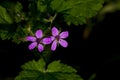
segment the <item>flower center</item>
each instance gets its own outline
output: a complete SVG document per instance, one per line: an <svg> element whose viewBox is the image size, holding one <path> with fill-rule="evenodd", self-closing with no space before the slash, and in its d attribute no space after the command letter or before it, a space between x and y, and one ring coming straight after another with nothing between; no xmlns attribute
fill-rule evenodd
<svg viewBox="0 0 120 80"><path fill-rule="evenodd" d="M41 39L39 38L38 37L36 41L38 45L40 42L41 44Z"/></svg>
<svg viewBox="0 0 120 80"><path fill-rule="evenodd" d="M58 35L54 38L58 41L60 38L60 36Z"/></svg>

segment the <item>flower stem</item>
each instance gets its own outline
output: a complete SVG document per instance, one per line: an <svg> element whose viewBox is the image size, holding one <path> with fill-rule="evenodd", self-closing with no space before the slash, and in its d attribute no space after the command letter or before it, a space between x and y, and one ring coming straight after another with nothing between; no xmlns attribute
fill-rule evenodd
<svg viewBox="0 0 120 80"><path fill-rule="evenodd" d="M51 29L53 22L55 19L57 15L57 13L55 13L55 14L52 18L50 22L50 25L49 29Z"/></svg>
<svg viewBox="0 0 120 80"><path fill-rule="evenodd" d="M31 27L29 23L28 25L28 30L31 35L34 35L32 31L31 32Z"/></svg>

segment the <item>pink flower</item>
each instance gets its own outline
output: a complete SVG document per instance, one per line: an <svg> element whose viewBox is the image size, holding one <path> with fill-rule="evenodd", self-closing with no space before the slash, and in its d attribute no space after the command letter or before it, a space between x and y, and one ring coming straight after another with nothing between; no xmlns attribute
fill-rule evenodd
<svg viewBox="0 0 120 80"><path fill-rule="evenodd" d="M67 47L68 46L68 42L64 40L64 39L68 37L69 35L68 31L64 31L60 33L56 27L53 27L52 30L52 37L51 38L53 42L51 46L51 50L54 51L55 51L58 44L59 44L64 47Z"/></svg>
<svg viewBox="0 0 120 80"><path fill-rule="evenodd" d="M27 41L31 41L32 43L28 46L29 50L32 50L36 47L38 47L38 51L41 52L45 49L44 48L43 44L50 44L51 42L51 38L43 38L43 34L42 30L37 30L35 34L35 38L34 36L27 36L26 39Z"/></svg>

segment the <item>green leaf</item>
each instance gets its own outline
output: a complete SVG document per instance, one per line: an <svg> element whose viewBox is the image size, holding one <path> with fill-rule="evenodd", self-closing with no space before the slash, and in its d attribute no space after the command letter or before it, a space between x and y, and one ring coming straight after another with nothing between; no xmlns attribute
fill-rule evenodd
<svg viewBox="0 0 120 80"><path fill-rule="evenodd" d="M56 0L53 0L51 3L51 5L52 9L58 11L56 12L61 12L59 10L64 2L64 0L58 0L60 1Z"/></svg>
<svg viewBox="0 0 120 80"><path fill-rule="evenodd" d="M75 25L81 24L85 24L87 19L90 18L91 18L96 15L98 11L102 8L103 2L103 0L63 0L57 1L59 0L53 0L51 3L51 8L55 11L57 12L55 13L62 13L64 17L65 22L69 25L72 23Z"/></svg>
<svg viewBox="0 0 120 80"><path fill-rule="evenodd" d="M3 6L8 10L6 11L10 13L9 14L12 18L14 21L14 22L18 22L17 23L21 21L23 16L23 12L22 11L23 7L21 3L19 2L14 2L8 1L4 1L4 2L0 4Z"/></svg>
<svg viewBox="0 0 120 80"><path fill-rule="evenodd" d="M76 74L76 70L73 68L64 64L60 63L60 61L55 61L49 64L47 69L46 70L46 65L44 61L43 60L43 59L38 60L40 61L34 61L34 60L29 62L22 66L23 71L21 71L19 75L14 79L17 80L83 80L80 76Z"/></svg>
<svg viewBox="0 0 120 80"><path fill-rule="evenodd" d="M34 60L29 62L22 66L22 68L28 70L26 69L31 70L32 70L44 72L45 68L45 63L43 59L41 59L37 62Z"/></svg>
<svg viewBox="0 0 120 80"><path fill-rule="evenodd" d="M46 11L47 5L43 4L42 0L38 0L37 3L37 9L41 12L45 12Z"/></svg>
<svg viewBox="0 0 120 80"><path fill-rule="evenodd" d="M1 3L0 2L1 7L0 5L0 12L1 10L0 15L0 37L3 39L1 40L10 39L14 42L19 43L22 41L24 41L24 37L27 35L28 35L29 32L27 31L27 27L25 27L26 22L24 20L25 14L24 13L22 10L23 8L22 4L19 2L17 2L7 1L6 0L4 1ZM24 21L24 24L23 22Z"/></svg>
<svg viewBox="0 0 120 80"><path fill-rule="evenodd" d="M16 4L14 8L16 13L18 13L22 11L23 7L21 3L20 2L16 2Z"/></svg>
<svg viewBox="0 0 120 80"><path fill-rule="evenodd" d="M11 39L13 36L15 32L14 33L14 28L16 28L12 25L14 24L0 24L0 38L3 40L7 39Z"/></svg>
<svg viewBox="0 0 120 80"><path fill-rule="evenodd" d="M14 21L12 21L17 23L22 21L20 20L24 20L24 15L25 17L24 13L25 14L22 10L23 8L22 4L19 2L17 2L7 1L6 0L1 3L1 4L5 9L6 7L7 11Z"/></svg>
<svg viewBox="0 0 120 80"><path fill-rule="evenodd" d="M16 23L21 22L21 20L24 20L24 16L25 16L24 12L22 11L23 7L21 3L20 2L16 2L16 5L15 3L14 8L12 8L14 13L12 14L15 14L14 19L15 17L15 22L18 22Z"/></svg>
<svg viewBox="0 0 120 80"><path fill-rule="evenodd" d="M22 41L24 41L24 38L28 35L28 31L27 28L25 28L20 25L15 29L15 32L12 37L12 41L17 43L18 44Z"/></svg>
<svg viewBox="0 0 120 80"><path fill-rule="evenodd" d="M0 36L2 39L3 40L12 38L9 36L7 35L9 35L8 32L9 31L1 30L0 31Z"/></svg>
<svg viewBox="0 0 120 80"><path fill-rule="evenodd" d="M69 66L65 65L61 63L59 62L61 61L56 61L52 62L51 64L49 64L48 68L48 72L70 72L73 73L71 72L75 73L76 71L76 70Z"/></svg>
<svg viewBox="0 0 120 80"><path fill-rule="evenodd" d="M13 23L12 19L5 8L1 6L0 7L0 25L2 23L3 24L7 24L5 23L9 24Z"/></svg>

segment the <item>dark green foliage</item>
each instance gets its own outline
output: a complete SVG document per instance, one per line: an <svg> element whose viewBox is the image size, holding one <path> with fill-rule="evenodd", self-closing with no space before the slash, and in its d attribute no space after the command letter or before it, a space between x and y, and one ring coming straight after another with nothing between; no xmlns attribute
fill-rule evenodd
<svg viewBox="0 0 120 80"><path fill-rule="evenodd" d="M66 22L68 25L72 24L77 25L82 24L86 24L87 19L94 17L101 8L102 8L103 0L58 0L28 0L28 6L26 6L19 2L14 2L5 0L1 3L0 4L0 36L3 40L6 39L10 39L15 42L19 43L22 41L26 41L24 40L25 36L30 35L34 35L35 31L38 29L44 30L43 31L44 33L48 35L50 34L50 29L53 25L57 24L58 28L60 26L59 22L56 21Z"/></svg>
<svg viewBox="0 0 120 80"><path fill-rule="evenodd" d="M86 24L87 20L95 16L99 11L102 7L104 1L102 0L59 0L26 0L28 1L28 5L27 6L23 5L23 3L6 0L0 3L0 38L3 40L8 39L13 41L17 43L20 43L21 41L25 41L25 37L29 35L35 36L34 35L36 30L40 29L43 30L43 36L47 36L51 35L51 27L53 27L53 25L59 27L62 25L58 22L56 21L61 21L61 23L65 23L69 25L73 24L75 25L79 25ZM50 55L51 55L49 45L47 48L45 45L45 50L43 53L39 54L34 54L40 57L38 58L45 58L43 59L45 60L41 59L38 61L36 61L34 60L24 64L22 67L23 71L21 71L19 75L14 79L17 80L83 80L80 76L76 74L77 71L73 68L67 65L60 63L60 61L55 61L49 64L48 64L50 60ZM95 77L93 75L93 77L91 79Z"/></svg>
<svg viewBox="0 0 120 80"><path fill-rule="evenodd" d="M21 3L20 2L16 2L4 1L5 2L1 3L1 7L2 5L5 9L7 13L7 15L8 13L10 17L13 21L11 22L16 22L17 23L21 21L22 19L23 21L24 13L22 11L23 7ZM2 12L3 11L0 12L1 14ZM8 16L5 14L4 14L4 15Z"/></svg>
<svg viewBox="0 0 120 80"><path fill-rule="evenodd" d="M37 7L38 11L42 12L46 12L47 10L47 5L45 5L45 3L43 1L39 0L37 2Z"/></svg>
<svg viewBox="0 0 120 80"><path fill-rule="evenodd" d="M24 64L22 67L23 71L20 72L19 76L16 77L15 80L83 80L80 76L76 74L76 70L73 68L64 64L60 63L60 61L55 61L51 63L47 66L47 70L46 68L46 64L43 59L38 60L40 61L34 61L34 60Z"/></svg>
<svg viewBox="0 0 120 80"><path fill-rule="evenodd" d="M23 25L22 22L24 19L24 13L22 11L22 4L18 2L12 2L6 1L8 2L4 1L5 2L1 3L0 10L1 11L0 14L0 38L1 36L2 40L7 39L13 39L11 40L17 43L21 42L22 40L23 42L22 37L23 39L26 35L28 31L24 30L27 29L23 26L21 25Z"/></svg>

